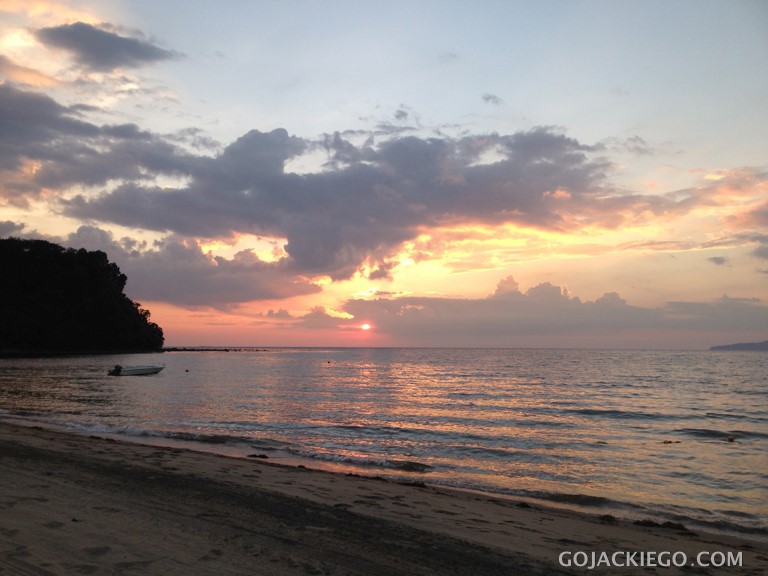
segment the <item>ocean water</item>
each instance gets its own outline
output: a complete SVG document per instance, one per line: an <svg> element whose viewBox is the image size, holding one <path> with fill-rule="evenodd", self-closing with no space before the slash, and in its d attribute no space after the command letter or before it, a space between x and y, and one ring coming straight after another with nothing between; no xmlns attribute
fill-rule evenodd
<svg viewBox="0 0 768 576"><path fill-rule="evenodd" d="M630 518L679 521L690 527L747 534L762 540L768 538L768 354L756 352L668 352L490 349L297 349L168 352L161 354L0 360L0 418L55 425L84 434L115 434L145 443L180 443L203 450L346 472L469 489ZM109 377L106 370L115 364L164 364L161 374L141 377Z"/></svg>

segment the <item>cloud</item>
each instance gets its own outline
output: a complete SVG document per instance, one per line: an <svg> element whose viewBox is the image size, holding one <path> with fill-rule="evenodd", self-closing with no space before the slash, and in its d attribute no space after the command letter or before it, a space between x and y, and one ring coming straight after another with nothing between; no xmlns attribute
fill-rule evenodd
<svg viewBox="0 0 768 576"><path fill-rule="evenodd" d="M326 309L320 306L317 306L312 308L309 312L301 317L294 325L298 327L313 329L328 330L334 330L340 328L340 319L327 313Z"/></svg>
<svg viewBox="0 0 768 576"><path fill-rule="evenodd" d="M755 207L747 211L734 220L741 225L750 225L763 228L768 228L768 200ZM768 185L765 190L768 192Z"/></svg>
<svg viewBox="0 0 768 576"><path fill-rule="evenodd" d="M756 257L761 259L768 260L768 243L765 243L756 248L752 253Z"/></svg>
<svg viewBox="0 0 768 576"><path fill-rule="evenodd" d="M0 221L0 238L12 236L20 233L25 227L25 225L20 223L16 223L11 221Z"/></svg>
<svg viewBox="0 0 768 576"><path fill-rule="evenodd" d="M512 277L501 280L496 291L486 299L470 299L419 297L381 298L371 300L355 299L347 301L344 310L355 317L353 323L364 319L376 326L377 332L405 345L466 346L531 347L647 347L652 343L663 347L690 348L713 345L739 334L762 338L768 323L768 307L757 301L724 297L711 303L671 302L659 308L643 308L630 305L616 293L607 293L593 301L582 301L563 288L544 282L522 293ZM703 342L697 334L706 334L711 341Z"/></svg>
<svg viewBox="0 0 768 576"><path fill-rule="evenodd" d="M266 316L270 318L283 319L291 319L292 317L288 311L284 309L280 309L276 310L271 309L267 312Z"/></svg>
<svg viewBox="0 0 768 576"><path fill-rule="evenodd" d="M668 193L666 197L676 199L678 208L686 211L701 208L718 208L727 206L732 209L723 213L722 220L731 228L765 227L768 223L768 202L764 201L755 206L754 200L763 200L768 192L768 172L759 168L742 167L740 168L704 173L701 184L693 188L688 188Z"/></svg>
<svg viewBox="0 0 768 576"><path fill-rule="evenodd" d="M754 334L764 334L768 325L768 306L763 305L758 299L746 298L732 298L724 296L712 303L690 302L670 302L665 305L664 310L665 316L671 324L683 326L687 329L697 331L708 331L716 333L727 329L748 331Z"/></svg>
<svg viewBox="0 0 768 576"><path fill-rule="evenodd" d="M109 72L119 68L135 68L161 61L179 58L179 53L161 48L154 44L143 39L122 36L110 30L108 24L98 27L82 22L39 29L36 33L37 40L50 47L62 49L72 53L76 61L86 68L94 71Z"/></svg>
<svg viewBox="0 0 768 576"><path fill-rule="evenodd" d="M78 120L73 112L55 102L52 98L35 92L25 92L5 83L0 85L0 178L2 183L0 195L8 201L23 204L28 196L36 197L42 189L35 181L37 172L43 164L52 166L63 160L76 158L77 152L83 149L82 140L95 136L99 130L92 124Z"/></svg>
<svg viewBox="0 0 768 576"><path fill-rule="evenodd" d="M482 96L482 100L486 103L497 106L503 105L503 100L499 97L495 95L488 93L484 93Z"/></svg>
<svg viewBox="0 0 768 576"><path fill-rule="evenodd" d="M98 126L82 119L83 106L64 107L46 95L36 92L24 91L6 83L0 85L0 184L0 197L15 203L24 203L27 197L35 198L45 189L62 192L75 185L94 186L117 180L139 181L163 174L189 174L189 155L171 142L131 124Z"/></svg>
<svg viewBox="0 0 768 576"><path fill-rule="evenodd" d="M89 183L103 181L107 165L125 178L142 167L160 171L189 171L189 186L170 190L128 182L94 199L80 195L63 208L71 216L177 233L209 237L227 236L237 231L289 239L285 248L298 274L330 275L334 279L348 278L366 264L385 276L391 268L390 260L402 243L415 237L425 229L461 223L493 226L509 222L559 231L588 224L614 227L642 212L663 210L666 201L654 197L618 194L606 183L607 160L589 158L591 148L544 127L507 136L468 136L457 139L445 138L394 137L378 144L357 146L336 135L322 143L333 154L334 170L299 175L285 172L285 163L315 144L279 129L265 134L254 129L230 145L217 157L180 156L175 148L154 138L134 145L148 154L140 156L132 143L121 142L92 160L76 163L91 176ZM496 149L505 159L492 164L476 164L483 150ZM70 172L61 170L57 176L68 181ZM148 167L148 158L158 158L157 166Z"/></svg>
<svg viewBox="0 0 768 576"><path fill-rule="evenodd" d="M651 198L613 196L609 201L602 199L608 191L602 187L608 163L587 158L590 148L544 127L516 135L449 138L394 137L378 144L357 146L337 135L325 139L322 145L332 152L337 169L301 175L285 172L285 163L315 144L278 129L266 134L253 130L225 148L218 157L187 158L190 180L188 187L169 190L129 183L93 199L81 195L64 206L69 215L182 234L210 237L225 236L237 231L287 238L286 250L298 273L328 275L335 279L349 278L366 263L383 274L392 267L387 261L404 241L414 238L425 228L463 222L493 225L510 222L553 229L568 228L571 212L594 223L616 224L623 210L631 212L638 203L645 210L657 201ZM474 164L484 150L497 148L507 159L490 165ZM133 164L124 161L119 167L126 172Z"/></svg>
<svg viewBox="0 0 768 576"><path fill-rule="evenodd" d="M158 242L150 249L129 238L115 240L111 233L92 226L81 226L77 231L59 242L70 247L105 251L129 278L126 291L147 300L168 302L179 306L229 309L234 305L252 301L280 299L320 292L320 287L310 282L294 276L284 262L264 262L252 252L245 249L229 259L205 253L196 241L170 237Z"/></svg>
<svg viewBox="0 0 768 576"><path fill-rule="evenodd" d="M45 87L54 85L59 82L54 78L36 70L16 64L6 56L0 55L0 77L13 82L30 86L39 87Z"/></svg>
<svg viewBox="0 0 768 576"><path fill-rule="evenodd" d="M566 233L589 227L611 229L726 201L721 186L738 187L744 198L764 182L759 173L743 171L701 189L690 189L666 196L629 193L614 186L608 177L614 168L603 147L584 144L555 128L543 126L510 134L468 134L433 137L375 132L368 134L339 132L314 140L292 135L282 128L267 133L252 129L222 149L201 137L197 129L164 137L133 124L99 125L84 120L87 109L81 106L62 106L50 97L4 84L0 88L0 192L8 202L20 204L31 198L62 196L58 209L67 216L93 222L111 223L183 237L229 238L237 234L254 234L285 243L285 273L344 280L365 269L374 280L392 277L403 245L425 234L455 227L486 228L513 225ZM321 149L326 151L329 162L314 171L296 173L287 168L293 160ZM192 154L184 146L195 141L204 152Z"/></svg>
<svg viewBox="0 0 768 576"><path fill-rule="evenodd" d="M488 297L494 299L501 299L516 298L520 296L520 291L518 282L511 276L503 279L499 282L495 291Z"/></svg>
<svg viewBox="0 0 768 576"><path fill-rule="evenodd" d="M98 128L94 125L76 118L78 113L59 104L51 98L41 93L22 91L4 82L0 88L0 167L7 169L17 168L21 163L22 158L41 161L57 161L57 145L67 138L66 144L72 145L81 139L86 139L98 135Z"/></svg>
<svg viewBox="0 0 768 576"><path fill-rule="evenodd" d="M722 257L709 257L708 261L718 266L722 266L728 263L728 258Z"/></svg>
<svg viewBox="0 0 768 576"><path fill-rule="evenodd" d="M645 156L653 154L654 151L643 138L635 135L624 140L621 145L624 149L633 154L640 156Z"/></svg>

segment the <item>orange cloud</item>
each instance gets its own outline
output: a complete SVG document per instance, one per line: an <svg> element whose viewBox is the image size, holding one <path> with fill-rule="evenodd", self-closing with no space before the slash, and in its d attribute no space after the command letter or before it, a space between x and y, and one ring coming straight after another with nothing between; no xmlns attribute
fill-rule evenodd
<svg viewBox="0 0 768 576"><path fill-rule="evenodd" d="M763 228L768 227L768 200L758 205L740 213L729 216L725 219L732 227L737 228L749 227L754 226Z"/></svg>
<svg viewBox="0 0 768 576"><path fill-rule="evenodd" d="M77 20L90 23L95 23L100 20L91 13L83 11L61 2L46 0L4 0L0 12L3 12L24 15L31 19L35 20L36 24L51 22L61 23L62 20L74 21Z"/></svg>
<svg viewBox="0 0 768 576"><path fill-rule="evenodd" d="M6 57L0 54L0 78L34 87L47 87L60 83L56 79L48 75L33 69L16 64Z"/></svg>

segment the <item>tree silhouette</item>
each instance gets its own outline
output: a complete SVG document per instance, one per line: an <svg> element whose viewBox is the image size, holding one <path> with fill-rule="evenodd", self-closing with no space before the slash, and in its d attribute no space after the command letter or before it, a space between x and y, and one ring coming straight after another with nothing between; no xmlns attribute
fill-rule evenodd
<svg viewBox="0 0 768 576"><path fill-rule="evenodd" d="M115 263L110 263L105 252L67 249L44 240L0 239L0 351L147 351L160 349L164 341L162 328L150 321L150 313L122 293L127 279Z"/></svg>

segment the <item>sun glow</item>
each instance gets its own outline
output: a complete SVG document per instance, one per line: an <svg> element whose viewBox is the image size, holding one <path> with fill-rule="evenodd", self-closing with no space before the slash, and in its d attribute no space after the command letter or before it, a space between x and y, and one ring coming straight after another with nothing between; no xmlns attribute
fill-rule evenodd
<svg viewBox="0 0 768 576"><path fill-rule="evenodd" d="M367 323L363 323L360 327L360 329L364 331L368 331L372 329L372 328L371 324Z"/></svg>

